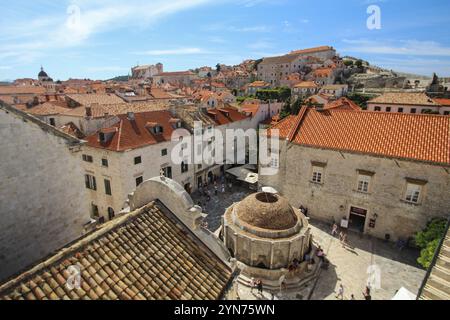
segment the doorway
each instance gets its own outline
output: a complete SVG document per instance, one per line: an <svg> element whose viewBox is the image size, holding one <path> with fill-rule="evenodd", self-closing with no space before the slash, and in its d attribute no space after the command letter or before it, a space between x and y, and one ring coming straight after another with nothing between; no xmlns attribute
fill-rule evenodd
<svg viewBox="0 0 450 320"><path fill-rule="evenodd" d="M353 207L350 208L349 225L349 229L357 232L364 233L366 221L367 214L367 210L359 208Z"/></svg>

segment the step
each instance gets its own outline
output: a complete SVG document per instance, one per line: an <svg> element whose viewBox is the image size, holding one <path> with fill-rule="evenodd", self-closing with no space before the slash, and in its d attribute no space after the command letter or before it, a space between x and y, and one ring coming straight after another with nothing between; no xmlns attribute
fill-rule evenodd
<svg viewBox="0 0 450 320"><path fill-rule="evenodd" d="M443 246L441 250L440 255L444 255L442 256L449 258L450 260L450 247L446 246Z"/></svg>
<svg viewBox="0 0 450 320"><path fill-rule="evenodd" d="M441 297L443 299L450 300L450 287L442 283L438 280L430 278L427 283L427 288L428 286L431 290L430 291L435 293Z"/></svg>
<svg viewBox="0 0 450 320"><path fill-rule="evenodd" d="M450 270L450 259L447 258L443 256L439 256L436 262L436 265L440 266L441 268Z"/></svg>
<svg viewBox="0 0 450 320"><path fill-rule="evenodd" d="M434 275L440 278L446 280L444 281L450 282L450 270L448 269L441 268L440 266L436 265L433 270L432 273Z"/></svg>
<svg viewBox="0 0 450 320"><path fill-rule="evenodd" d="M444 299L440 296L432 292L434 291L429 289L432 289L427 286L426 285L422 293L421 299L424 300L442 300Z"/></svg>

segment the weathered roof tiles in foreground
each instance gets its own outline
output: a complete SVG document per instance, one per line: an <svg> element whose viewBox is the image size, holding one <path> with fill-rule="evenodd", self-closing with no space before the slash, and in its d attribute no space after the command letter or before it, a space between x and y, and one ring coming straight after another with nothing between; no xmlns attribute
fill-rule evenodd
<svg viewBox="0 0 450 320"><path fill-rule="evenodd" d="M232 276L231 270L183 226L165 213L166 209L160 203L153 203L137 211L109 223L99 230L58 254L52 258L0 287L0 300L79 300L83 299L102 300L215 300L221 297ZM80 287L70 290L67 284L70 274L68 268L75 265L80 267L81 275Z"/></svg>

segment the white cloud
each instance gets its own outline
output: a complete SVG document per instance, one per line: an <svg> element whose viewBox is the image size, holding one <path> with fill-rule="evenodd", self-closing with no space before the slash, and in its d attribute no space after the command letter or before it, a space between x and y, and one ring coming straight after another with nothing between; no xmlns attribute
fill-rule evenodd
<svg viewBox="0 0 450 320"><path fill-rule="evenodd" d="M341 49L342 52L357 53L382 54L391 55L429 56L450 56L450 47L446 47L436 42L431 41L404 40L393 42L395 41L384 41L362 40L342 40L349 46Z"/></svg>
<svg viewBox="0 0 450 320"><path fill-rule="evenodd" d="M129 0L125 2L117 0L73 0L67 11L56 13L52 16L47 16L36 19L29 19L20 21L11 21L3 20L0 24L0 59L12 59L18 63L32 60L49 50L73 47L84 45L96 34L131 26L149 26L170 15L202 5L213 4L215 0L154 0L150 1L140 0Z"/></svg>

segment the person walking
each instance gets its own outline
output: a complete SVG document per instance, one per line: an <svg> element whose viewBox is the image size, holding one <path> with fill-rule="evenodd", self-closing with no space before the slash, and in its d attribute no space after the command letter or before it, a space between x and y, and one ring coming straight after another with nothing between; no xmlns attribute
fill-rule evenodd
<svg viewBox="0 0 450 320"><path fill-rule="evenodd" d="M338 226L335 222L334 225L333 225L331 234L334 238L338 233Z"/></svg>
<svg viewBox="0 0 450 320"><path fill-rule="evenodd" d="M336 299L344 300L344 288L342 284L339 287L337 297L336 295Z"/></svg>
<svg viewBox="0 0 450 320"><path fill-rule="evenodd" d="M368 300L372 300L371 293L371 291L369 287L367 286L364 292L363 293L364 299L370 301Z"/></svg>
<svg viewBox="0 0 450 320"><path fill-rule="evenodd" d="M345 247L347 244L347 235L348 234L344 233L341 239L342 246Z"/></svg>
<svg viewBox="0 0 450 320"><path fill-rule="evenodd" d="M251 278L251 283L250 281L251 288L251 292L253 295L253 292L256 286L256 280L253 278Z"/></svg>
<svg viewBox="0 0 450 320"><path fill-rule="evenodd" d="M258 280L257 283L258 293L261 295L263 295L263 284L261 280Z"/></svg>

